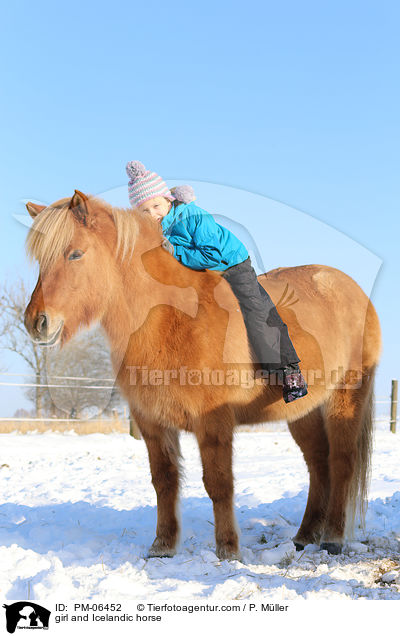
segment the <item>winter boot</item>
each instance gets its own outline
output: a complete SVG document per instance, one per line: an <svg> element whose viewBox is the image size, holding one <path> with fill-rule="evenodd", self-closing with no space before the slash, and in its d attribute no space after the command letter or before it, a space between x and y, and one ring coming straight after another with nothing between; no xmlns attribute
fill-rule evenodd
<svg viewBox="0 0 400 636"><path fill-rule="evenodd" d="M283 370L283 398L286 403L292 402L308 394L307 384L301 372L298 364L287 365Z"/></svg>

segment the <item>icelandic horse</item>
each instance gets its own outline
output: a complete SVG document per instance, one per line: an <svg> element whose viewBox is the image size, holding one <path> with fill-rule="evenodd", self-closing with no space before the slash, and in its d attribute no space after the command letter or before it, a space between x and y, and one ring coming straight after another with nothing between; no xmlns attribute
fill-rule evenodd
<svg viewBox="0 0 400 636"><path fill-rule="evenodd" d="M116 381L147 446L153 485L157 496L157 529L148 556L173 556L179 536L177 509L180 479L179 430L190 431L196 436L202 461L204 486L214 506L216 553L220 559L240 558L238 534L233 507L232 441L235 427L285 419L292 435L302 451L310 476L308 499L303 519L294 540L297 550L312 542L334 555L342 550L346 521L366 499L371 449L374 375L381 349L380 325L374 307L356 282L340 270L318 264L276 269L258 277L262 286L268 291L288 329L310 389L308 395L287 405L282 398L282 387L264 377L251 349L237 299L219 271L195 271L181 264L161 246L163 235L158 222L134 209L115 208L100 199L76 191L72 198L64 198L46 207L30 203L26 205L34 221L27 238L27 252L40 266L38 281L25 312L25 327L35 342L44 346L66 343L81 328L99 321L108 339ZM243 377L255 379L252 383L242 381Z"/></svg>

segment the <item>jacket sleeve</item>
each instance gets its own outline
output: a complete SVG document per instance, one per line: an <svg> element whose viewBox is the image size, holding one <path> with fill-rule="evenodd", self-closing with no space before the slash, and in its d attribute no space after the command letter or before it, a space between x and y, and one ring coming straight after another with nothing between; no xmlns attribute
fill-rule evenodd
<svg viewBox="0 0 400 636"><path fill-rule="evenodd" d="M212 268L219 265L222 261L222 255L220 249L217 225L211 214L205 213L196 213L187 217L187 228L192 240L189 244L183 244L181 239L174 236L169 237L170 242L174 245L174 257L183 264L193 269L203 269Z"/></svg>

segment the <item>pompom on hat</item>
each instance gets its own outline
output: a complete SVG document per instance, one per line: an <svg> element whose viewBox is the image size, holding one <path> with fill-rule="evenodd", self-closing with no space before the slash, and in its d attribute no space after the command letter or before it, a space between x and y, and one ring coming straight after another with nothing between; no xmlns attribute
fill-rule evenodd
<svg viewBox="0 0 400 636"><path fill-rule="evenodd" d="M148 200L160 196L164 197L172 201L177 200L183 203L189 203L195 200L193 188L187 185L178 186L170 190L159 175L146 169L142 163L138 161L129 161L126 166L126 171L129 177L128 189L130 202L133 207L137 207Z"/></svg>
<svg viewBox="0 0 400 636"><path fill-rule="evenodd" d="M171 189L171 193L173 194L174 198L183 203L187 204L192 202L195 200L195 196L193 188L189 185L183 185L181 186L177 186Z"/></svg>

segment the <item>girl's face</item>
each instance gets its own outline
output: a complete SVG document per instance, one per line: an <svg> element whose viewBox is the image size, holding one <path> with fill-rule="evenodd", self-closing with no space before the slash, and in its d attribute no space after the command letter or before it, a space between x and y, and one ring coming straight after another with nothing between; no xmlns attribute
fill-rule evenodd
<svg viewBox="0 0 400 636"><path fill-rule="evenodd" d="M155 219L159 222L161 222L162 218L167 215L170 209L172 204L169 200L162 196L150 199L146 201L142 204L138 206L138 209L143 212L149 213Z"/></svg>

